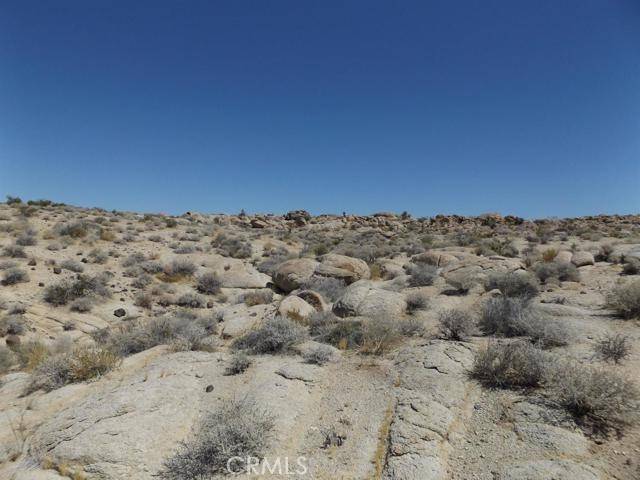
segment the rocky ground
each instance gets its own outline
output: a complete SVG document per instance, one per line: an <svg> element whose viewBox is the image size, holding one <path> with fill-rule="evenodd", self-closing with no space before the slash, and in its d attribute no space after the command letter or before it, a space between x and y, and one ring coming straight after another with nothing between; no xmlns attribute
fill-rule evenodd
<svg viewBox="0 0 640 480"><path fill-rule="evenodd" d="M0 204L0 308L0 479L85 479L224 478L228 473L210 466L215 456L231 451L271 460L277 458L304 459L305 472L245 472L236 478L592 480L640 478L640 428L637 417L640 358L640 216L608 216L532 221L493 214L477 217L442 216L423 218L382 213L370 216L328 215L313 217L301 210L283 216L207 215L190 212L178 217L79 208L42 201L27 203ZM266 420L262 430L235 405L249 405ZM224 450L225 436L243 429L238 450ZM481 362L492 348L515 355ZM210 447L201 457L194 454L203 443ZM221 435L224 422L236 422ZM572 386L571 398L561 392Z"/></svg>

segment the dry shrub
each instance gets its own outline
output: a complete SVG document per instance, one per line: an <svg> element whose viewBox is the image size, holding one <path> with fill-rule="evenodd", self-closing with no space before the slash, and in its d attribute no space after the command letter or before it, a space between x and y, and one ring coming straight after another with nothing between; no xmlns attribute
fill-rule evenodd
<svg viewBox="0 0 640 480"><path fill-rule="evenodd" d="M218 410L205 416L192 439L181 443L178 451L164 462L164 467L159 476L167 480L185 480L211 478L217 475L228 475L227 466L240 472L242 465L227 464L230 458L259 458L263 457L274 426L274 420L270 413L257 405L255 401L247 398L226 403Z"/></svg>
<svg viewBox="0 0 640 480"><path fill-rule="evenodd" d="M304 341L307 337L307 333L306 329L290 319L278 316L271 319L266 320L261 326L239 338L234 342L233 348L247 350L256 354L262 354L267 353L272 354L289 352L293 346Z"/></svg>
<svg viewBox="0 0 640 480"><path fill-rule="evenodd" d="M440 312L438 320L439 324L439 329L441 337L448 340L463 341L467 340L469 336L473 334L476 329L474 319L468 312L458 309L451 309Z"/></svg>
<svg viewBox="0 0 640 480"><path fill-rule="evenodd" d="M616 311L619 316L626 319L636 318L640 317L640 280L636 280L618 285L612 290L608 296L607 301L608 306Z"/></svg>
<svg viewBox="0 0 640 480"><path fill-rule="evenodd" d="M39 390L50 391L71 383L75 383L88 380L102 375L116 367L119 363L119 357L114 353L105 349L90 347L77 347L72 352L50 355L41 362L34 370L30 383L27 388L27 394Z"/></svg>
<svg viewBox="0 0 640 480"><path fill-rule="evenodd" d="M549 394L557 403L565 408L578 419L598 432L607 432L610 428L619 430L637 421L640 408L640 393L637 386L631 381L617 374L609 368L597 368L575 362L565 362L551 372L548 379Z"/></svg>
<svg viewBox="0 0 640 480"><path fill-rule="evenodd" d="M492 342L476 353L473 366L470 374L486 386L503 388L524 387L539 387L544 379L550 364L550 359L546 353L527 342L500 343Z"/></svg>
<svg viewBox="0 0 640 480"><path fill-rule="evenodd" d="M612 361L617 364L619 363L629 355L631 351L630 337L620 334L609 334L599 340L598 340L594 348L595 354L604 361Z"/></svg>

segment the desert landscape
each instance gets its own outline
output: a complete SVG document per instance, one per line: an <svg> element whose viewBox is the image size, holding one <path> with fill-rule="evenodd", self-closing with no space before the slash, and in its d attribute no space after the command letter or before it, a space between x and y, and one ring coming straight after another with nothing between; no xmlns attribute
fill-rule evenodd
<svg viewBox="0 0 640 480"><path fill-rule="evenodd" d="M102 210L10 197L0 207L0 279L0 478L20 480L263 478L366 479L630 480L640 478L639 386L640 350L640 215L528 220L496 214L415 218L407 213L312 215L301 209L279 216L186 213L178 216ZM247 467L245 457L256 458L255 471ZM269 470L279 458L290 466Z"/></svg>

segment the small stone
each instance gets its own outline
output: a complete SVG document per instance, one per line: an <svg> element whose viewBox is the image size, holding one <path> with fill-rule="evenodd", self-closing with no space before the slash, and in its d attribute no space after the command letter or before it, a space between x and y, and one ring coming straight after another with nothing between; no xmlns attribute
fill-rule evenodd
<svg viewBox="0 0 640 480"><path fill-rule="evenodd" d="M59 267L54 267L53 269L53 273L56 274L60 274L62 271L63 270Z"/></svg>
<svg viewBox="0 0 640 480"><path fill-rule="evenodd" d="M208 385L205 390L208 393L212 392L214 390L214 386L212 385Z"/></svg>
<svg viewBox="0 0 640 480"><path fill-rule="evenodd" d="M114 311L114 315L119 318L122 317L123 317L127 314L126 313L125 309L121 308L119 308Z"/></svg>

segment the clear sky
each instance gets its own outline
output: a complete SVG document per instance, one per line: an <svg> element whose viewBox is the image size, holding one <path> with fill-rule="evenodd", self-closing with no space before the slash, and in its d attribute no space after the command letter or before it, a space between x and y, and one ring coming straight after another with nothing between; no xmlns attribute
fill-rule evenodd
<svg viewBox="0 0 640 480"><path fill-rule="evenodd" d="M636 0L558 0L282 1L278 0L140 1L1 0L0 5L0 193L54 200L86 206L158 212L283 212L304 207L313 213L408 211L418 216L445 213L474 214L493 211L531 217L640 212L640 2Z"/></svg>

